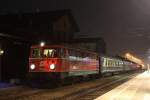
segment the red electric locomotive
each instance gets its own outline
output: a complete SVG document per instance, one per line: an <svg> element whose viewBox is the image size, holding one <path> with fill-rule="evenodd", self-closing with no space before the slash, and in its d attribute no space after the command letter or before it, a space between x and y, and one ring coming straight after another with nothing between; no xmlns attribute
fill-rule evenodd
<svg viewBox="0 0 150 100"><path fill-rule="evenodd" d="M29 60L29 71L30 77L34 78L38 77L38 80L40 76L40 78L53 79L63 79L67 77L80 76L85 76L90 75L99 74L100 70L99 57L99 55L93 52L86 51L77 49L70 48L66 46L62 45L44 45L44 43L40 44L42 45L33 45L31 48Z"/></svg>

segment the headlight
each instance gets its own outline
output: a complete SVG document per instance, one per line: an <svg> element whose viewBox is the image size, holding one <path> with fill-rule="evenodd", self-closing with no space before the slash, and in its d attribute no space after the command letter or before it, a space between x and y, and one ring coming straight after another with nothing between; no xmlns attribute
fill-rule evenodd
<svg viewBox="0 0 150 100"><path fill-rule="evenodd" d="M30 67L32 70L35 69L35 64L31 64Z"/></svg>
<svg viewBox="0 0 150 100"><path fill-rule="evenodd" d="M55 69L55 64L51 64L49 67L51 68L49 69L53 69L51 70Z"/></svg>

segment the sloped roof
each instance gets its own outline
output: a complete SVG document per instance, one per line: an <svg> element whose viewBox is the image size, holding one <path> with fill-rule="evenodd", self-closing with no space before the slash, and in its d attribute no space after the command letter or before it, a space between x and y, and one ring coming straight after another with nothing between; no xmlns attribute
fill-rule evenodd
<svg viewBox="0 0 150 100"><path fill-rule="evenodd" d="M24 30L27 29L27 32L29 31L33 29L30 29L29 28L32 22L32 24L42 23L46 24L51 23L57 20L61 17L65 15L67 15L71 23L72 27L72 31L74 32L78 32L79 30L79 29L73 16L71 10L66 9L64 10L49 11L39 12L34 12L18 13L12 13L4 14L0 15L0 32L5 33L17 35L21 35L21 36L25 34L23 33L27 33L25 32L21 33L17 33L17 30L15 33L15 27L18 31L19 27L21 29L23 28ZM32 28L32 26L30 27ZM11 31L12 30L14 31Z"/></svg>

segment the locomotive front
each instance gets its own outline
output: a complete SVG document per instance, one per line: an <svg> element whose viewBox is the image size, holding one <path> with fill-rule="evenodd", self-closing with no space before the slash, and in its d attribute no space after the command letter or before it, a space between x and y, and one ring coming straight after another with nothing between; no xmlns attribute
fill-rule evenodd
<svg viewBox="0 0 150 100"><path fill-rule="evenodd" d="M37 77L37 79L41 78L50 79L64 79L68 77L82 76L86 77L85 76L91 75L96 76L98 75L100 71L99 58L98 54L95 53L82 50L71 48L66 47L62 45L52 45L40 46L36 45L31 47L29 62L29 71L31 78Z"/></svg>
<svg viewBox="0 0 150 100"><path fill-rule="evenodd" d="M42 45L44 46L32 46L31 48L29 60L29 73L32 74L32 77L38 77L36 76L40 77L39 76L43 78L54 78L59 77L60 79L60 73L64 72L65 69L65 71L67 70L67 66L63 66L66 65L64 60L62 57L66 54L64 54L64 49L58 46L46 46Z"/></svg>

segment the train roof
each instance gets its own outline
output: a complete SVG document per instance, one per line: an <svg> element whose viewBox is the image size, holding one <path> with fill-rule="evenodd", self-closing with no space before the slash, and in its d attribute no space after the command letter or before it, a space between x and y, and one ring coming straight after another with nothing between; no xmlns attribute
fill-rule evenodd
<svg viewBox="0 0 150 100"><path fill-rule="evenodd" d="M113 56L103 55L101 56L105 58L116 59L129 62L136 63L132 61L125 58L125 57L120 56L116 55L118 56Z"/></svg>
<svg viewBox="0 0 150 100"><path fill-rule="evenodd" d="M44 48L48 47L52 47L56 48L61 47L62 48L66 48L66 46L62 45L46 45L42 47L44 47ZM39 45L32 45L31 48L43 48Z"/></svg>

